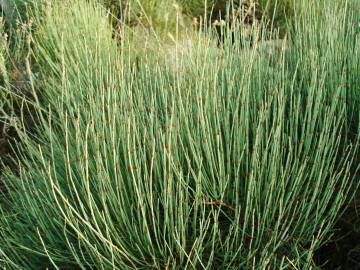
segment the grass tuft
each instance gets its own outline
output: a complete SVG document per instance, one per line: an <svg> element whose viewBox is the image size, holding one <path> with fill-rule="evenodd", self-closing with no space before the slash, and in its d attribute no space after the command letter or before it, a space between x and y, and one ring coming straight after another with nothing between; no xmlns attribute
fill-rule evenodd
<svg viewBox="0 0 360 270"><path fill-rule="evenodd" d="M4 171L3 180L7 192L0 197L0 266L6 269L284 269L318 269L313 257L316 251L329 241L336 220L357 187L356 178L360 143L358 99L360 57L354 58L360 46L355 23L357 16L347 4L336 11L328 7L321 16L314 17L315 8L295 19L292 30L279 46L267 43L262 35L252 47L242 45L240 37L231 42L226 39L219 49L208 36L198 32L187 44L175 34L172 48L160 44L138 57L127 42L128 33L123 31L123 43L115 40L106 10L95 1L74 0L70 1L53 1L32 18L36 27L30 37L31 51L26 67L30 78L31 100L23 99L23 103L31 103L36 125L28 130L23 119L18 128L21 142L13 147L19 150L12 161L18 169ZM258 33L254 27L252 34Z"/></svg>

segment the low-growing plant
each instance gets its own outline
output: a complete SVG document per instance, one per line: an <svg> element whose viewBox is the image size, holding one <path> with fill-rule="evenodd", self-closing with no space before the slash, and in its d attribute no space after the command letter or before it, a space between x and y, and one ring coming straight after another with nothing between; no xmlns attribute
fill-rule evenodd
<svg viewBox="0 0 360 270"><path fill-rule="evenodd" d="M357 77L359 60L351 58L357 47L351 22L352 14L346 5L336 12L328 9L317 19L310 13L295 22L295 33L289 35L289 45L266 54L261 51L261 40L252 49L243 47L236 38L233 45L226 41L222 50L194 41L190 54L182 54L175 39L174 61L158 61L155 52L136 61L129 47L114 40L104 9L93 1L75 0L64 3L56 0L32 37L32 53L37 65L37 74L30 75L33 98L31 102L38 121L31 133L23 124L18 156L12 161L18 166L18 171L7 170L3 178L7 191L0 199L0 267L10 269L317 269L312 256L330 237L334 223L355 186L350 171L358 165L353 162L358 155L359 135L350 140L347 118L350 107L347 97L354 90L349 84Z"/></svg>

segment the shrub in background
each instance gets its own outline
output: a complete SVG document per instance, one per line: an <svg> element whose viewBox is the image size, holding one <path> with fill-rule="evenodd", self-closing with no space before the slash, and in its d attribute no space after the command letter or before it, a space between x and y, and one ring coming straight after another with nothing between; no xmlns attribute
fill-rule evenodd
<svg viewBox="0 0 360 270"><path fill-rule="evenodd" d="M147 28L150 28L158 34L163 35L169 32L174 33L177 24L181 23L184 28L183 22L184 18L181 14L181 9L175 0L155 1L157 0L140 0L134 1L124 0L120 1L116 0L100 0L101 3L110 11L113 24L118 31L121 31L124 27L122 23L124 22L129 26L133 26L140 25Z"/></svg>
<svg viewBox="0 0 360 270"><path fill-rule="evenodd" d="M264 21L271 28L278 28L283 35L286 33L288 21L293 17L294 10L296 9L295 2L290 0L236 0L232 1L220 0L211 0L207 1L195 0L179 0L183 7L185 13L194 17L202 17L207 16L208 18L212 17L214 20L220 17L224 18L230 15L230 21L236 18L244 20L246 23L251 24L257 21Z"/></svg>
<svg viewBox="0 0 360 270"><path fill-rule="evenodd" d="M269 29L278 29L283 37L288 30L288 22L293 16L294 11L296 7L293 1L287 0L236 0L232 1L218 0L201 1L197 0L173 0L159 1L153 0L149 1L107 0L102 0L101 3L111 11L116 27L120 27L117 18L124 18L128 25L134 25L141 24L153 28L160 33L175 32L176 25L180 25L183 28L191 28L191 24L201 24L206 24L209 19L213 22L220 19L226 19L229 24L235 20L243 20L248 26L263 20Z"/></svg>
<svg viewBox="0 0 360 270"><path fill-rule="evenodd" d="M0 0L0 10L2 10L3 17L4 17L7 24L7 26L15 26L17 22L18 21L22 21L26 20L27 9L30 3L32 3L32 0Z"/></svg>

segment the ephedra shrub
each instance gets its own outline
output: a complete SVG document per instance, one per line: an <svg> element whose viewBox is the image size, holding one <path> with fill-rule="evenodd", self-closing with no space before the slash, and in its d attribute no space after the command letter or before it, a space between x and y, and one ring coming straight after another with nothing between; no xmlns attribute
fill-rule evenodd
<svg viewBox="0 0 360 270"><path fill-rule="evenodd" d="M38 121L33 131L22 130L18 156L13 161L19 168L14 172L7 170L3 178L7 191L0 199L0 266L7 269L290 269L314 269L313 253L327 241L340 210L353 190L351 171L359 140L348 140L346 128L348 79L342 68L346 66L355 79L357 60L339 62L338 59L350 59L352 51L335 49L345 44L354 51L353 33L341 31L351 25L343 18L346 7L333 16L340 18L336 29L330 28L325 24L314 20L306 21L321 30L321 34L299 28L294 39L289 39L289 48L264 54L256 48L243 48L238 44L225 44L222 50L196 42L191 57L177 57L171 66L152 55L134 62L129 50L112 39L112 29L102 8L92 2L76 0L64 3L55 0L32 37L33 55L37 64L37 73L32 76L33 104ZM322 38L329 42L318 42Z"/></svg>

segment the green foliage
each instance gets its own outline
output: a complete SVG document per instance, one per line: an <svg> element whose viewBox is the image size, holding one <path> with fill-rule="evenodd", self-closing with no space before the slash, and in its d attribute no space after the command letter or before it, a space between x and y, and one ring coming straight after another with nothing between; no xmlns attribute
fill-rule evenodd
<svg viewBox="0 0 360 270"><path fill-rule="evenodd" d="M259 7L261 7L261 12L265 21L269 22L272 28L278 29L278 30L283 37L287 32L295 13L299 11L296 6L296 1L292 0L259 0ZM297 1L300 2L302 1Z"/></svg>
<svg viewBox="0 0 360 270"><path fill-rule="evenodd" d="M26 20L27 9L30 3L32 3L32 0L2 0L2 7L3 15L7 24L11 26L15 26L18 21L22 21Z"/></svg>
<svg viewBox="0 0 360 270"><path fill-rule="evenodd" d="M7 38L8 38L4 31L4 22L2 18L1 17L0 24L0 70L1 82L1 86L5 86L9 84L9 77L7 72L6 63L6 55L5 57L7 46ZM1 101L2 99L2 98L0 99Z"/></svg>
<svg viewBox="0 0 360 270"><path fill-rule="evenodd" d="M297 20L285 46L268 49L261 40L254 49L242 47L238 38L232 46L228 41L221 50L200 37L191 43L187 53L183 53L181 43L175 43L171 61L161 61L171 57L155 56L162 48L136 60L129 45L117 43L103 8L93 2L75 0L67 2L54 1L41 18L34 16L34 22L38 27L32 37L32 54L38 69L31 76L33 104L38 123L31 131L22 130L18 156L13 161L19 166L16 172L7 170L3 178L8 193L0 198L0 267L7 269L296 269L316 269L313 253L328 240L334 223L349 195L353 193L353 177L350 173L358 153L359 135L349 140L349 112L359 105L352 105L348 97L358 92L360 58L353 58L357 46L352 13L346 6L336 11L328 8L321 17L308 13Z"/></svg>
<svg viewBox="0 0 360 270"><path fill-rule="evenodd" d="M224 0L210 0L206 1L200 0L173 0L159 1L153 0L149 1L135 0L137 1L121 0L102 0L102 3L110 10L114 17L119 18L125 18L129 25L132 25L140 23L144 25L149 26L166 33L167 31L174 32L176 25L179 21L185 26L189 27L191 18L200 17L213 20L218 19L220 15L223 18L230 17L226 15L231 15L229 21L238 18L240 13L252 21L255 19L262 20L274 28L278 28L284 36L288 26L288 22L293 16L295 6L292 0L259 0L255 1L251 0L236 0L232 1Z"/></svg>
<svg viewBox="0 0 360 270"><path fill-rule="evenodd" d="M296 8L293 0L236 0L232 1L222 0L210 0L206 1L198 0L180 0L184 8L185 13L195 17L204 17L204 16L217 18L220 13L223 18L229 13L232 16L234 12L238 16L240 11L242 16L253 17L258 20L262 20L272 25L272 27L281 29L279 31L286 32L288 21L292 19L294 11Z"/></svg>
<svg viewBox="0 0 360 270"><path fill-rule="evenodd" d="M4 119L6 116L6 111L5 113L7 102L7 95L4 93L3 88L7 87L9 84L9 78L6 66L6 59L5 55L7 44L7 42L5 34L3 30L4 26L3 23L5 22L1 21L0 22L0 37L1 41L0 48L0 80L1 78L0 87L0 141L0 155L5 153L2 149L5 149L6 141L4 137L5 137L2 131L4 126ZM1 166L0 168L0 174L1 172Z"/></svg>
<svg viewBox="0 0 360 270"><path fill-rule="evenodd" d="M174 33L177 23L181 22L182 19L180 7L176 4L175 0L165 0L161 1L151 0L100 0L101 3L111 12L113 24L117 27L121 26L121 21L125 21L129 26L140 25L151 28L160 34L165 34L169 31Z"/></svg>

